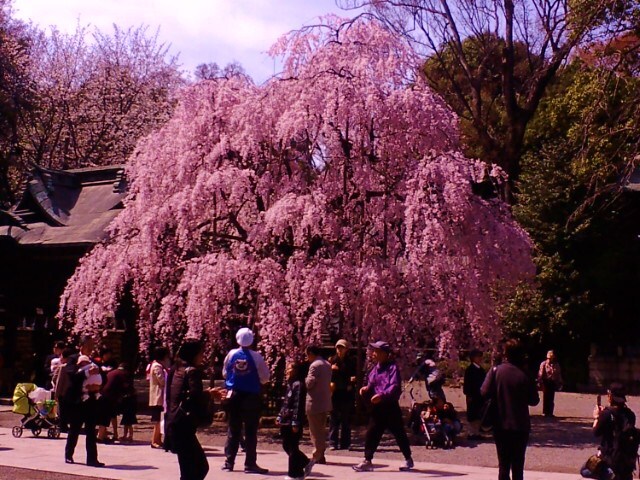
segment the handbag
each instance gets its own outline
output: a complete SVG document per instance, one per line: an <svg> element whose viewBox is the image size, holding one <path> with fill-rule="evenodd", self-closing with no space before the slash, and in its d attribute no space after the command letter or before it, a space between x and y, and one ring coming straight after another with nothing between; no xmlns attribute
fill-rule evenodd
<svg viewBox="0 0 640 480"><path fill-rule="evenodd" d="M486 399L481 409L480 418L480 430L484 432L491 432L499 420L499 416L497 406L495 395L495 377L496 367L493 367L491 371L493 388L490 397Z"/></svg>
<svg viewBox="0 0 640 480"><path fill-rule="evenodd" d="M607 464L599 455L595 455L595 454L590 456L580 470L580 473L583 478L587 478L598 479L607 478L609 477L602 474L609 468Z"/></svg>

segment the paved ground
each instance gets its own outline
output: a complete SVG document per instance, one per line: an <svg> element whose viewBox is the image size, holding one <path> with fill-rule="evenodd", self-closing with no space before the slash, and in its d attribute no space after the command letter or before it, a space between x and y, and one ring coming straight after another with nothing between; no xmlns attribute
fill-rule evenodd
<svg viewBox="0 0 640 480"><path fill-rule="evenodd" d="M64 439L33 438L29 431L21 438L15 439L8 428L16 424L20 417L5 411L0 415L0 446L0 478L43 479L56 480L77 475L109 479L163 479L179 477L176 457L162 451L149 449L146 439L151 435L147 417L140 417L141 423L136 428L137 444L99 446L100 457L110 468L96 470L82 465L67 465L62 463ZM346 452L330 452L328 466L319 466L315 478L341 477L347 479L439 478L485 480L497 478L495 447L491 441L469 442L463 438L455 450L427 450L417 444L412 448L418 469L413 475L397 472L400 455L392 440L387 438L375 460L379 467L372 474L357 474L347 467L359 461L362 454L362 427L355 430L354 450ZM548 420L540 416L541 407L533 408L533 430L526 464L528 480L556 479L578 479L577 469L595 449L595 440L590 432L591 412L596 398L592 395L560 393L557 400L557 419ZM207 448L211 470L209 478L238 478L242 473L223 474L219 469L222 463L223 425L215 425L200 434L201 441ZM259 463L271 469L274 476L283 476L286 465L286 459L274 434L275 430L266 429L261 430ZM463 410L463 400L459 390L449 390L448 395L458 409ZM34 470L57 472L63 476L48 475L40 476L34 472L27 475L15 468L29 468ZM640 412L640 398L631 398L630 405L636 412ZM83 449L79 449L76 455L78 461L83 459ZM311 450L307 443L304 448Z"/></svg>

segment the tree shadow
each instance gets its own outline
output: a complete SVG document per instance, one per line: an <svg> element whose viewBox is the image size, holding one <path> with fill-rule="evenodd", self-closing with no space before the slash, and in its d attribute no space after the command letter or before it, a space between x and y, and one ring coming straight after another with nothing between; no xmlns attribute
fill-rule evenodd
<svg viewBox="0 0 640 480"><path fill-rule="evenodd" d="M529 445L539 447L566 448L588 448L596 445L600 442L594 435L592 429L592 424L586 419L565 418L559 417L552 418L538 417L532 417L532 429L530 437Z"/></svg>

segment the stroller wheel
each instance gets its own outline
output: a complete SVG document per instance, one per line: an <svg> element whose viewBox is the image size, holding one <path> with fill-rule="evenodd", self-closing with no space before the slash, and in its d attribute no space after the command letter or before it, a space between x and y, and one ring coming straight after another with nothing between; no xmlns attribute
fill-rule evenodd
<svg viewBox="0 0 640 480"><path fill-rule="evenodd" d="M47 430L47 434L48 438L59 438L60 436L60 430L56 427L52 427Z"/></svg>
<svg viewBox="0 0 640 480"><path fill-rule="evenodd" d="M12 435L16 438L18 438L22 436L23 432L23 428L19 426L15 426L12 430Z"/></svg>
<svg viewBox="0 0 640 480"><path fill-rule="evenodd" d="M32 434L37 437L41 434L41 428L36 428L32 429Z"/></svg>

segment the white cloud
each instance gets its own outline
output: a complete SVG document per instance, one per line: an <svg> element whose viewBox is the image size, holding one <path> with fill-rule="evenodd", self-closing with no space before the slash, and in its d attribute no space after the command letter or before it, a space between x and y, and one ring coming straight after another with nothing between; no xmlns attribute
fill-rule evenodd
<svg viewBox="0 0 640 480"><path fill-rule="evenodd" d="M180 60L186 70L192 71L198 63L215 62L221 65L238 60L257 81L262 81L273 73L273 63L264 53L279 36L291 30L316 21L318 16L331 12L349 16L347 12L341 12L332 0L185 0L177 2L170 0L14 0L15 16L44 27L52 25L64 32L73 32L79 20L81 25L89 24L107 32L114 23L122 27L147 25L153 30L160 26L160 41L172 45L171 52L180 54Z"/></svg>

